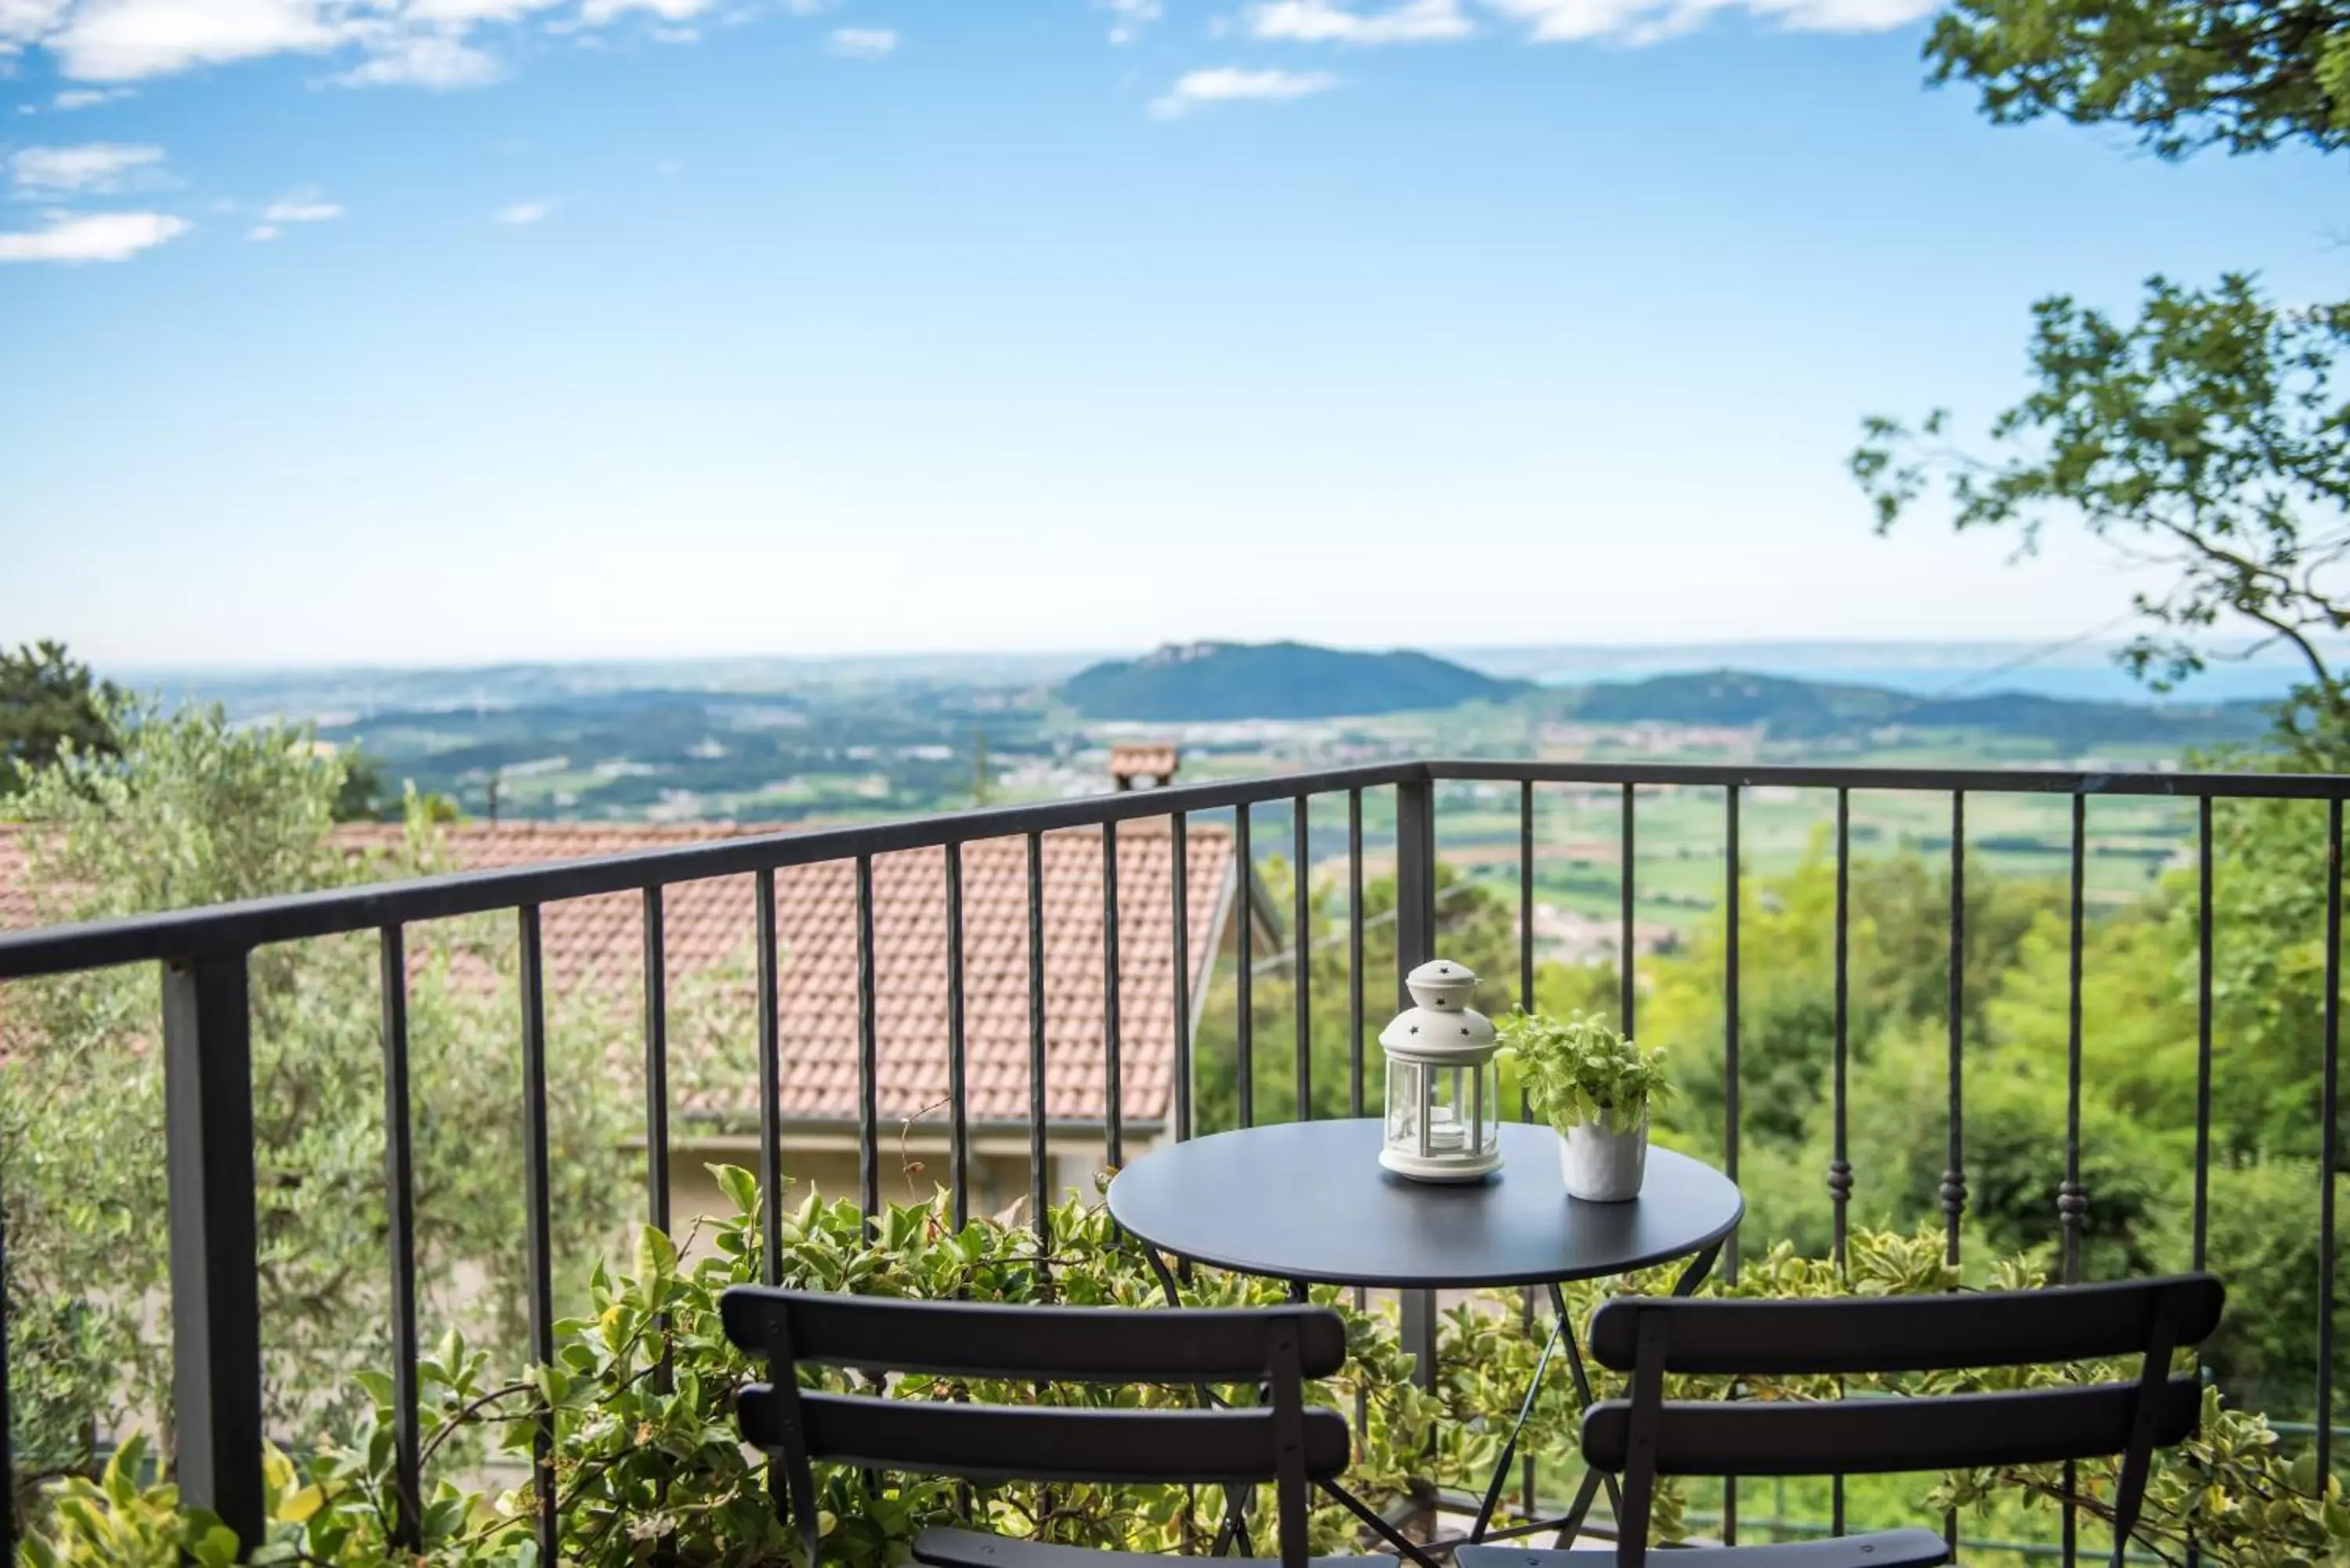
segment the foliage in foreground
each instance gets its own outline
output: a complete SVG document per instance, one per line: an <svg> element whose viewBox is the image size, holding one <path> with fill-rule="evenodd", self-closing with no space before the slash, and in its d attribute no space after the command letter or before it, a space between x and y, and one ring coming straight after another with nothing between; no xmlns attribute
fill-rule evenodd
<svg viewBox="0 0 2350 1568"><path fill-rule="evenodd" d="M560 1324L556 1364L506 1378L492 1375L489 1355L452 1334L419 1367L427 1483L420 1552L396 1550L390 1380L362 1377L376 1411L352 1445L269 1461L269 1536L254 1561L354 1568L538 1568L534 1483L484 1489L451 1457L484 1438L527 1476L542 1419L550 1423L561 1560L606 1568L652 1562L713 1568L798 1568L796 1538L777 1521L760 1462L736 1441L732 1402L756 1371L723 1336L716 1303L727 1285L760 1277L758 1192L746 1172L722 1167L716 1172L738 1212L693 1237L690 1262L659 1231L644 1232L630 1272L594 1272L589 1315ZM1146 1261L1101 1210L1074 1199L1049 1213L1045 1243L1027 1227L982 1220L954 1230L942 1202L889 1210L868 1228L853 1205L809 1200L784 1220L780 1277L791 1287L912 1297L1140 1307L1164 1304ZM1502 1435L1491 1422L1517 1406L1542 1348L1507 1295L1455 1307L1441 1322L1442 1376L1432 1393L1414 1387L1389 1315L1357 1312L1337 1291L1315 1295L1347 1319L1349 1363L1308 1397L1367 1415L1348 1484L1376 1504L1429 1489L1472 1486L1491 1469ZM1066 1543L1204 1554L1213 1541L1222 1497L1178 1487L1001 1486L972 1491L968 1513L955 1483L830 1468L819 1477L825 1561L861 1568L902 1563L920 1529L972 1515L1000 1532ZM2211 1394L2199 1438L2158 1461L2139 1542L2174 1560L2191 1532L2205 1562L2241 1568L2350 1562L2350 1523L2334 1482L2314 1498L2261 1417L2227 1408ZM98 1477L61 1482L19 1557L19 1568L81 1568L228 1561L234 1542L210 1515L180 1509L173 1486L140 1480L144 1450L131 1443ZM1856 1236L1846 1271L1783 1247L1751 1262L1738 1283L1708 1291L1739 1296L1916 1293L1955 1287L1937 1236ZM2046 1520L2067 1495L2095 1517L2113 1489L2111 1466L2086 1464L2070 1494L2053 1467L1917 1479L1916 1511L2023 1506ZM889 1397L1133 1406L1191 1404L1188 1389L986 1385L910 1375L877 1387L847 1374L825 1374L826 1384ZM1265 1304L1284 1299L1278 1282L1201 1271L1184 1289L1185 1304ZM1559 1452L1575 1415L1556 1375L1536 1401L1529 1433L1536 1449ZM1666 1289L1668 1270L1571 1293L1578 1325L1604 1293ZM2070 1367L1984 1376L1979 1387L2128 1374L2126 1367ZM1352 1549L1352 1520L1327 1505L1312 1521L1315 1552ZM1748 1397L1832 1397L1834 1387L1794 1381L1741 1388ZM1681 1500L1669 1493L1656 1521L1660 1540L1681 1537ZM2028 1266L2012 1262L1995 1282L2022 1288L2043 1282ZM1674 1394L1713 1398L1729 1391L1689 1379Z"/></svg>
<svg viewBox="0 0 2350 1568"><path fill-rule="evenodd" d="M0 1088L0 1223L5 1223L16 1486L94 1469L99 1434L145 1424L166 1463L172 1449L160 994L152 968L132 965L9 986ZM388 1277L379 956L372 934L263 947L248 961L265 1387L272 1418L309 1442L345 1438L366 1407L350 1378L390 1355L381 1283ZM330 836L348 759L319 749L304 729L230 726L217 708L170 715L111 709L106 750L68 744L6 801L46 920L91 919L442 869L429 826L419 814L398 849L349 854ZM525 1266L516 1193L522 1087L507 1053L483 1048L515 1031L515 939L504 922L441 921L411 936L409 1012L419 1284L429 1312L462 1314L475 1338L517 1346ZM549 1027L554 1241L573 1281L618 1228L624 1096L604 1092L598 1075L626 1023L604 998L557 996Z"/></svg>

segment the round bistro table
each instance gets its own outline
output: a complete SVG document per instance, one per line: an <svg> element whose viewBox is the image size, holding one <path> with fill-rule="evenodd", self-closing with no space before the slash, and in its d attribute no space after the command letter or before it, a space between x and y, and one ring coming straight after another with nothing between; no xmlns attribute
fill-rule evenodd
<svg viewBox="0 0 2350 1568"><path fill-rule="evenodd" d="M1546 1126L1509 1123L1500 1127L1503 1168L1475 1181L1447 1185L1402 1179L1378 1165L1384 1125L1375 1118L1269 1125L1213 1135L1159 1148L1118 1171L1106 1195L1111 1218L1144 1244L1172 1303L1176 1282L1159 1255L1288 1282L1296 1297L1315 1283L1425 1291L1538 1285L1548 1292L1555 1324L1467 1540L1482 1540L1505 1487L1520 1435L1552 1355L1563 1345L1578 1399L1590 1404L1590 1384L1568 1323L1563 1285L1688 1259L1673 1293L1694 1292L1743 1215L1743 1198L1727 1176L1691 1158L1651 1147L1639 1195L1627 1202L1582 1202L1565 1192L1558 1134ZM1563 1545L1579 1527L1605 1476L1588 1470L1569 1514L1510 1531L1531 1534L1557 1522ZM1430 1561L1350 1494L1336 1494L1417 1562Z"/></svg>

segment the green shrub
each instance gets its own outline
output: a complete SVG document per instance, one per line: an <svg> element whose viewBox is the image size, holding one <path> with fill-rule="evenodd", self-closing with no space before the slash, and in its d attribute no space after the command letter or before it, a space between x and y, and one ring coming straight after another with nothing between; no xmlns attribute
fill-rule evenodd
<svg viewBox="0 0 2350 1568"><path fill-rule="evenodd" d="M422 1445L428 1476L420 1552L392 1547L391 1382L372 1373L360 1379L375 1411L352 1442L293 1460L273 1451L267 1465L268 1534L253 1561L359 1568L542 1568L532 1530L538 1500L530 1459L542 1419L550 1420L561 1560L598 1568L660 1562L676 1568L802 1568L795 1534L778 1521L761 1461L736 1440L733 1397L758 1371L723 1338L716 1303L728 1285L761 1277L759 1195L744 1171L715 1168L738 1211L689 1234L686 1257L660 1232L646 1230L629 1273L594 1271L588 1315L558 1324L555 1364L505 1378L492 1375L489 1355L452 1335L421 1359ZM1043 1244L1030 1229L983 1220L954 1229L943 1200L862 1218L852 1204L809 1200L784 1219L780 1279L791 1287L909 1297L1138 1307L1165 1304L1147 1261L1099 1208L1074 1199L1050 1211ZM1550 1324L1501 1292L1443 1314L1437 1388L1416 1388L1388 1313L1357 1311L1339 1291L1312 1293L1347 1320L1349 1362L1308 1397L1366 1417L1347 1484L1373 1505L1482 1485L1534 1370ZM1184 1487L989 1486L964 1494L953 1482L830 1467L818 1477L824 1560L848 1568L897 1568L920 1529L971 1516L1001 1532L1071 1544L1205 1554L1222 1516L1222 1496ZM2175 1559L2189 1531L2213 1568L2350 1562L2350 1525L2336 1488L2286 1464L2262 1420L2222 1407L2211 1395L2199 1438L2158 1462L2140 1540ZM128 1568L226 1561L234 1544L214 1519L181 1507L169 1481L141 1483L144 1451L135 1441L120 1449L100 1477L55 1483L19 1556L19 1568ZM1846 1270L1779 1246L1708 1293L1744 1297L1914 1293L1955 1288L1937 1235L1856 1234ZM2112 1466L2085 1464L2070 1495L2054 1467L1916 1479L1915 1513L2019 1505L2046 1521L2066 1494L2095 1516L2113 1490ZM823 1386L893 1397L1118 1406L1189 1405L1188 1389L1014 1386L908 1376L874 1387L848 1373L824 1373ZM1182 1288L1185 1305L1271 1304L1287 1298L1280 1282L1201 1270ZM1555 1371L1533 1402L1529 1447L1554 1459L1566 1454L1577 1413ZM1670 1269L1570 1291L1576 1324L1607 1295L1669 1289ZM1310 1533L1317 1553L1355 1549L1354 1520L1332 1504L1315 1510ZM501 1490L463 1475L469 1441L505 1456L522 1479ZM2071 1367L1987 1376L1983 1387L2116 1375L2114 1367ZM1826 1380L1792 1380L1736 1389L1748 1397L1830 1397ZM1680 1537L1681 1499L1669 1489L1656 1521L1659 1539ZM1993 1282L2021 1288L2042 1282L2022 1264L2002 1265ZM1701 1380L1674 1380L1676 1397L1713 1397L1732 1392Z"/></svg>

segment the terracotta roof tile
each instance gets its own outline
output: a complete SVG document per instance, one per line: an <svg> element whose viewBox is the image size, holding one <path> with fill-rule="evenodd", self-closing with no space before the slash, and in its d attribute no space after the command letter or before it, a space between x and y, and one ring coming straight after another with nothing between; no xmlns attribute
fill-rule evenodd
<svg viewBox="0 0 2350 1568"><path fill-rule="evenodd" d="M854 1121L858 1114L855 864L838 860L775 872L784 1111L792 1119ZM892 1122L942 1099L947 1086L946 917L944 854L916 850L873 859L878 1093L880 1117ZM1027 851L1024 838L975 841L963 848L967 1112L973 1122L1025 1122L1029 1112ZM1102 842L1098 830L1070 830L1042 838L1046 1112L1052 1120L1100 1121L1105 1111ZM1122 1113L1131 1124L1161 1123L1170 1113L1175 1058L1171 845L1163 823L1128 824L1118 836ZM637 894L554 902L542 910L546 973L553 992L601 991L633 1018L641 994L642 905ZM483 869L579 858L779 829L730 825L468 823L443 829L445 854L461 869ZM741 876L671 885L664 893L663 923L670 983L750 958L755 940L755 882ZM1211 965L1232 861L1230 836L1218 827L1194 824L1188 836L1189 949L1195 992ZM23 849L13 831L0 824L0 929L36 923ZM396 845L398 826L353 824L336 830L337 841L355 850ZM712 1094L685 1108L724 1116L755 1113L757 1095L747 1083L740 1095Z"/></svg>
<svg viewBox="0 0 2350 1568"><path fill-rule="evenodd" d="M1147 775L1162 784L1173 776L1179 764L1178 748L1172 742L1125 742L1112 746L1108 770L1114 780Z"/></svg>

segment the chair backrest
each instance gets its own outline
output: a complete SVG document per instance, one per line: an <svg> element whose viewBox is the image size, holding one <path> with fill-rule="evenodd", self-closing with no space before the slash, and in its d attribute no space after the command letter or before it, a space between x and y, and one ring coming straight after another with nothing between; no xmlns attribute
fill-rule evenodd
<svg viewBox="0 0 2350 1568"><path fill-rule="evenodd" d="M1338 1476L1350 1461L1349 1430L1336 1411L1304 1406L1303 1380L1335 1374L1346 1358L1344 1323L1327 1309L1295 1307L1237 1310L1069 1308L910 1301L734 1286L721 1299L724 1328L734 1345L768 1361L771 1383L746 1387L737 1405L744 1438L767 1451L782 1470L784 1501L816 1562L813 1460L987 1480L1276 1485L1281 1556L1287 1568L1305 1568L1307 1481ZM1263 1385L1268 1402L1250 1408L1148 1409L1005 1406L839 1395L800 1388L793 1369L802 1364L1022 1382Z"/></svg>
<svg viewBox="0 0 2350 1568"><path fill-rule="evenodd" d="M1583 1419L1582 1448L1590 1464L1624 1474L1618 1568L1642 1563L1655 1477L1661 1475L1752 1476L1918 1471L2123 1456L2116 1500L2116 1568L2142 1504L2152 1450L2177 1443L2196 1430L2201 1400L2195 1378L2169 1375L2173 1350L2199 1344L2218 1324L2225 1292L2217 1278L2196 1275L2019 1292L1786 1302L1627 1298L1603 1304L1590 1324L1591 1354L1605 1366L1631 1373L1630 1397L1595 1405ZM1667 1401L1664 1376L1861 1375L2057 1364L2130 1355L2143 1358L2135 1381L1974 1394L1807 1401Z"/></svg>

